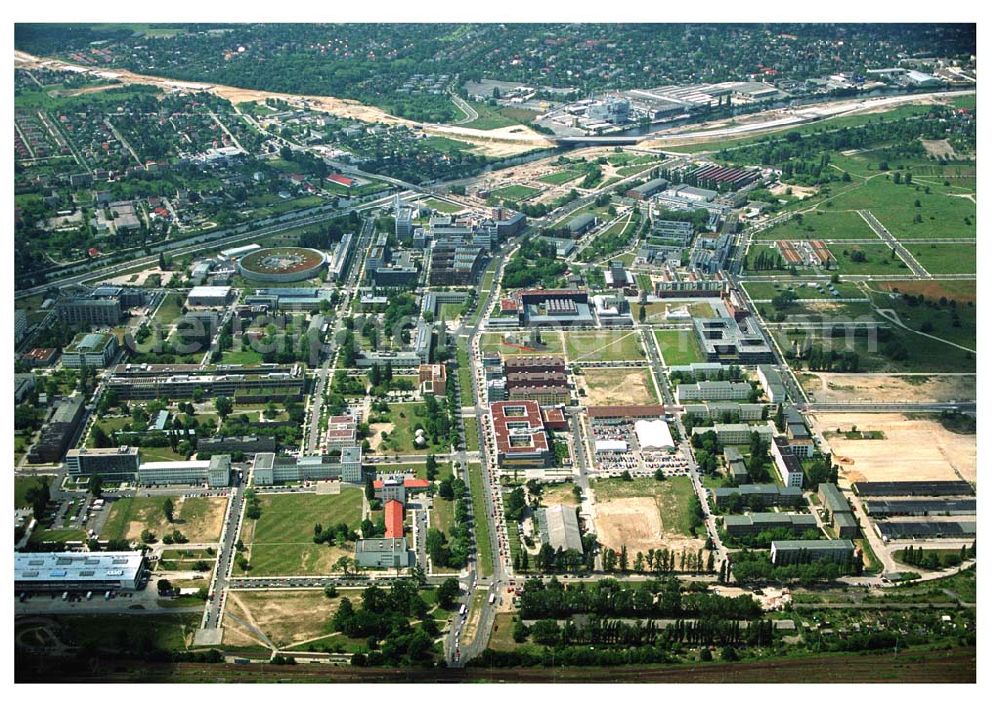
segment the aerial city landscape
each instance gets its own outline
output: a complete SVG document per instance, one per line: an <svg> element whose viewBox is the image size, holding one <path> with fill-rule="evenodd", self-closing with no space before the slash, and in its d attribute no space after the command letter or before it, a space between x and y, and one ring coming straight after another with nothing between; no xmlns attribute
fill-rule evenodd
<svg viewBox="0 0 1000 705"><path fill-rule="evenodd" d="M15 24L14 29L14 675L17 682L820 682L976 682L976 107L975 24L176 24Z"/></svg>

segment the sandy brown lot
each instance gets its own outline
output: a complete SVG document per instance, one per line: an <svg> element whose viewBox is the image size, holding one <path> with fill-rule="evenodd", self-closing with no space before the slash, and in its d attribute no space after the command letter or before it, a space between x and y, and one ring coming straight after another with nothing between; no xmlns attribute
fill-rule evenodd
<svg viewBox="0 0 1000 705"><path fill-rule="evenodd" d="M666 548L677 551L689 550L696 551L703 547L704 542L684 535L667 533L663 530L659 509L654 497L628 497L595 503L595 519L598 539L601 544L617 551L624 545L632 556L638 551Z"/></svg>
<svg viewBox="0 0 1000 705"><path fill-rule="evenodd" d="M877 400L887 402L904 402L918 400L946 402L976 400L976 375L929 375L849 374L808 372L799 376L805 391L812 394L817 403L830 403L863 400Z"/></svg>
<svg viewBox="0 0 1000 705"><path fill-rule="evenodd" d="M658 400L651 388L652 383L649 371L643 368L587 368L575 377L586 392L585 401L586 405L655 404Z"/></svg>
<svg viewBox="0 0 1000 705"><path fill-rule="evenodd" d="M779 197L784 196L789 189L791 190L791 196L800 199L804 199L816 194L819 189L793 185L785 184L779 182L770 187L769 191L774 195Z"/></svg>
<svg viewBox="0 0 1000 705"><path fill-rule="evenodd" d="M815 414L814 430L818 433L840 429L845 432L856 426L859 431L882 431L886 438L878 440L849 440L832 434L827 440L835 456L835 461L842 466L842 478L849 482L866 481L919 480L947 480L964 479L972 483L976 483L976 436L951 433L933 419L909 419L901 414Z"/></svg>
<svg viewBox="0 0 1000 705"><path fill-rule="evenodd" d="M275 590L271 591L231 591L227 599L226 612L263 632L272 643L282 647L323 636L332 632L329 620L339 605L341 597L346 597L353 602L360 602L360 591L341 590L335 599L326 598L321 590ZM252 641L259 638L247 626L232 622L245 636ZM230 641L227 628L226 642Z"/></svg>

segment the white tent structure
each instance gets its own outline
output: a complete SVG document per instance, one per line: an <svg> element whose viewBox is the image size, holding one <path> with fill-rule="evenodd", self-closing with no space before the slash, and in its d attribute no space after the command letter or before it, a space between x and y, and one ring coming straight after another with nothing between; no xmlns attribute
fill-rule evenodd
<svg viewBox="0 0 1000 705"><path fill-rule="evenodd" d="M627 441L621 440L605 439L595 440L595 452L628 452L628 445Z"/></svg>
<svg viewBox="0 0 1000 705"><path fill-rule="evenodd" d="M660 449L669 448L671 449L675 447L670 431L669 425L662 419L654 420L640 420L635 423L635 429L638 437L640 448L644 450L649 449Z"/></svg>

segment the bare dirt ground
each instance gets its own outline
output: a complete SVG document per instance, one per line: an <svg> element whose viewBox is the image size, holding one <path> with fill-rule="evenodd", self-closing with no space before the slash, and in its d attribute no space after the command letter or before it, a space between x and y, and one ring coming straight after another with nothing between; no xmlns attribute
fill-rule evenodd
<svg viewBox="0 0 1000 705"><path fill-rule="evenodd" d="M331 632L329 620L339 604L341 595L355 602L361 598L358 591L342 591L336 599L330 600L318 590L273 590L260 592L246 591L231 591L228 598L234 605L227 605L227 612L237 608L236 614L258 628L278 647L320 637Z"/></svg>
<svg viewBox="0 0 1000 705"><path fill-rule="evenodd" d="M651 394L647 384L649 373L645 368L591 368L582 370L582 374L575 376L582 384L585 394L586 405L653 404L658 403L655 395Z"/></svg>
<svg viewBox="0 0 1000 705"><path fill-rule="evenodd" d="M776 196L785 196L787 190L791 188L791 196L800 200L808 198L816 194L819 189L786 184L779 182L770 187L769 191Z"/></svg>
<svg viewBox="0 0 1000 705"><path fill-rule="evenodd" d="M834 461L842 466L842 477L849 483L860 481L947 480L964 479L972 483L976 483L976 436L951 433L933 419L909 419L903 414L823 414L815 414L814 430L821 435L824 431L849 430L855 425L859 431L883 431L884 440L849 440L832 434L827 440L835 457Z"/></svg>
<svg viewBox="0 0 1000 705"><path fill-rule="evenodd" d="M388 436L392 431L395 425L391 423L377 423L370 425L370 429L372 442L372 450L376 451L380 449L383 443L381 433L384 431Z"/></svg>
<svg viewBox="0 0 1000 705"><path fill-rule="evenodd" d="M605 546L617 548L623 545L627 546L630 553L663 547L664 537L658 507L653 497L636 497L595 503L595 520L599 542Z"/></svg>
<svg viewBox="0 0 1000 705"><path fill-rule="evenodd" d="M942 157L953 159L957 156L955 151L947 139L943 140L938 140L920 139L928 156L932 158L937 158Z"/></svg>
<svg viewBox="0 0 1000 705"><path fill-rule="evenodd" d="M976 399L976 375L931 375L847 374L810 372L799 376L803 387L819 403L850 402L860 400L877 400L885 402L932 401L946 402L953 401L967 401Z"/></svg>
<svg viewBox="0 0 1000 705"><path fill-rule="evenodd" d="M599 543L619 551L621 546L626 546L629 554L634 556L637 551L665 548L677 551L689 550L696 551L704 547L704 541L678 534L664 532L655 498L651 497L629 497L595 503L595 520Z"/></svg>
<svg viewBox="0 0 1000 705"><path fill-rule="evenodd" d="M223 497L215 497L197 498L197 505L207 504L207 511L190 516L184 510L184 502L189 501L183 497L174 498L175 508L175 523L169 524L158 506L144 511L137 512L128 524L126 538L130 540L139 540L144 530L149 529L158 537L175 529L180 530L190 543L211 543L219 540L228 500Z"/></svg>

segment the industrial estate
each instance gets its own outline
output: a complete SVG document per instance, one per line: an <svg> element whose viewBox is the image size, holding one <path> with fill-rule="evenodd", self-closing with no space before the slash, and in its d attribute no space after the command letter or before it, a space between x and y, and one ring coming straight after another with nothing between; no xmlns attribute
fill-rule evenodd
<svg viewBox="0 0 1000 705"><path fill-rule="evenodd" d="M17 25L15 32L14 638L18 681L771 681L976 681L976 33L973 25L129 25Z"/></svg>

